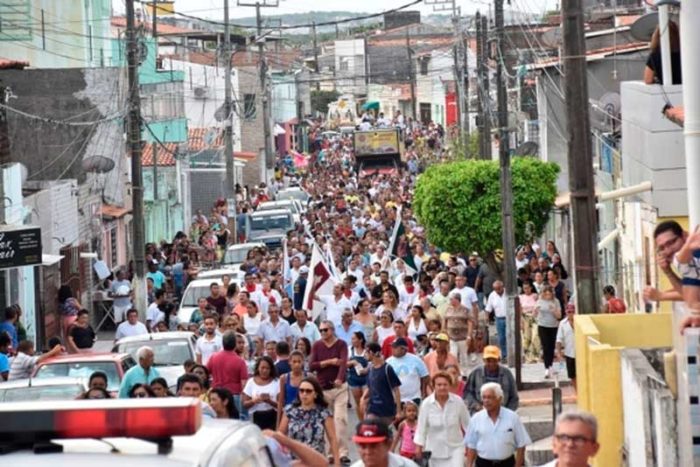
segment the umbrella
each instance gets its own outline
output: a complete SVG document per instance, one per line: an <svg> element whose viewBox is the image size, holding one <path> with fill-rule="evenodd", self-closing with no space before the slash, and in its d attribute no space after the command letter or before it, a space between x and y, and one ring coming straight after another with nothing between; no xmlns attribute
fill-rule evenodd
<svg viewBox="0 0 700 467"><path fill-rule="evenodd" d="M380 105L379 101L369 101L362 105L362 109L365 110L379 110Z"/></svg>

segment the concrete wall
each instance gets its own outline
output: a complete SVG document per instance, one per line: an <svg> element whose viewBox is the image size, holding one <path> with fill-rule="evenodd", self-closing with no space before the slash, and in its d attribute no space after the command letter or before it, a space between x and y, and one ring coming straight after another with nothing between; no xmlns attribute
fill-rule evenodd
<svg viewBox="0 0 700 467"><path fill-rule="evenodd" d="M15 60L28 61L33 68L68 68L109 66L112 52L110 33L111 0L60 0L17 0L12 2L0 2L0 15L3 19L0 47L3 58Z"/></svg>
<svg viewBox="0 0 700 467"><path fill-rule="evenodd" d="M246 152L253 152L260 155L253 160L247 163L243 170L243 183L251 187L269 179L264 156L264 149L265 145L264 134L263 105L263 91L260 86L257 68L253 66L239 67L239 82L238 105L239 111L243 111L244 95L249 94L255 95L255 113L249 118L241 118L241 151ZM270 136L273 133L270 128ZM274 148L271 142L270 148Z"/></svg>
<svg viewBox="0 0 700 467"><path fill-rule="evenodd" d="M623 82L621 90L623 116L622 131L623 185L631 185L650 180L653 184L653 192L640 195L641 199L653 208L658 210L658 215L662 217L686 216L688 212L687 203L683 129L662 116L661 110L668 99L673 105L682 105L682 85L668 86L649 86L640 81Z"/></svg>
<svg viewBox="0 0 700 467"><path fill-rule="evenodd" d="M77 182L73 180L61 180L57 181L26 181L23 188L36 191L23 199L23 204L29 211L27 223L40 226L42 239L42 253L58 255L63 247L70 245L76 246L80 243L78 211L78 197Z"/></svg>
<svg viewBox="0 0 700 467"><path fill-rule="evenodd" d="M624 447L626 466L656 466L673 467L678 465L677 452L676 417L675 402L672 394L663 380L663 376L652 366L643 352L638 349L628 349L620 351L621 365L621 386L623 399Z"/></svg>
<svg viewBox="0 0 700 467"><path fill-rule="evenodd" d="M620 315L577 315L575 323L578 407L596 415L599 423L599 439L604 440L593 464L597 467L617 466L622 464L622 449L624 442L624 430L623 405L620 352L626 348L650 349L671 347L672 343L671 315L663 313L647 314L629 314Z"/></svg>
<svg viewBox="0 0 700 467"><path fill-rule="evenodd" d="M121 69L114 68L94 69L52 69L0 70L0 80L11 88L16 97L9 101L13 108L38 117L25 116L8 110L11 160L27 166L29 179L77 179L80 184L86 180L86 174L81 165L83 160L92 156L103 156L115 162L115 168L106 176L104 193L109 202L118 203L122 201L121 194L124 181L120 176L126 169L127 162L124 155L123 123L118 113L124 109L124 82ZM99 122L92 125L69 125L51 122L69 120L76 122Z"/></svg>
<svg viewBox="0 0 700 467"><path fill-rule="evenodd" d="M225 83L223 68L198 64L179 60L163 59L163 69L168 70L172 69L184 73L184 114L187 120L188 127L195 128L217 127L222 129L223 125L217 118L217 110L223 111ZM240 141L241 137L239 113L233 112L233 119L234 151L240 151ZM235 69L232 74L231 83L233 95L238 96L238 74ZM206 89L206 94L196 90L197 88Z"/></svg>
<svg viewBox="0 0 700 467"><path fill-rule="evenodd" d="M365 39L350 39L346 40L334 40L335 66L336 77L339 78L336 82L336 90L342 94L349 93L364 93L365 89L365 81L364 76L368 70L365 67ZM341 79L346 77L348 79Z"/></svg>
<svg viewBox="0 0 700 467"><path fill-rule="evenodd" d="M273 73L271 79L271 114L272 120L276 123L283 123L297 117L297 86L294 74L280 73Z"/></svg>
<svg viewBox="0 0 700 467"><path fill-rule="evenodd" d="M452 70L453 60L451 54L444 50L436 50L431 53L427 71L425 75L421 73L420 65L420 61L417 62L416 69L416 96L418 104L417 108L420 109L420 103L429 103L431 106L431 117L434 122L445 126L446 107L446 93L444 81L454 79Z"/></svg>

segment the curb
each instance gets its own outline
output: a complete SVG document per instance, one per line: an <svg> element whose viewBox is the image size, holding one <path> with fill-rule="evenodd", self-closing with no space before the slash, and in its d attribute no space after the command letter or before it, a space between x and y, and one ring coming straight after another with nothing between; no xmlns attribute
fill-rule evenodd
<svg viewBox="0 0 700 467"><path fill-rule="evenodd" d="M519 407L526 407L539 406L552 405L552 400L550 396L549 398L545 398L521 399L519 403ZM573 404L577 403L577 399L576 395L563 396L562 401L563 404Z"/></svg>

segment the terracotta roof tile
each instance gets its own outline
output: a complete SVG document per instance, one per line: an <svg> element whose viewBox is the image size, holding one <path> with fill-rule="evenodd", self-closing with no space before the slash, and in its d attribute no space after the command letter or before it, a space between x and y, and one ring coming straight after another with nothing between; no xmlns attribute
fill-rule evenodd
<svg viewBox="0 0 700 467"><path fill-rule="evenodd" d="M159 35L175 35L201 32L201 31L185 28L178 27L160 22L157 23L157 31ZM124 29L126 28L126 17L111 17L111 25L114 27ZM147 31L151 31L151 22L149 21L142 23ZM142 22L136 20L136 26L141 26Z"/></svg>
<svg viewBox="0 0 700 467"><path fill-rule="evenodd" d="M216 150L224 147L223 132L215 128L189 128L188 133L188 152L193 153L208 149ZM158 146L158 166L176 166L176 155L178 148L178 143L165 143L165 148ZM149 143L145 143L142 150L142 166L153 166L153 144ZM253 152L234 152L234 157L246 160L252 160L257 157L257 153ZM210 144L206 143L207 134L211 131L215 132L215 140Z"/></svg>

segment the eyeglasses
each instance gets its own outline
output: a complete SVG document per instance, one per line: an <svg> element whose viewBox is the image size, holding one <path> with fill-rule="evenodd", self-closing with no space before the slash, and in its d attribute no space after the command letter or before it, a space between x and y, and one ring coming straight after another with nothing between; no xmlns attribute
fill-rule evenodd
<svg viewBox="0 0 700 467"><path fill-rule="evenodd" d="M323 333L324 332L330 331L330 329L328 328L319 328L319 331Z"/></svg>
<svg viewBox="0 0 700 467"><path fill-rule="evenodd" d="M588 442L595 442L595 440L582 436L575 435L559 434L555 434L554 437L556 440L562 443L572 442L575 446L576 445L580 446Z"/></svg>
<svg viewBox="0 0 700 467"><path fill-rule="evenodd" d="M299 388L298 391L299 393L304 394L311 394L315 393L315 391L314 389L304 388Z"/></svg>

